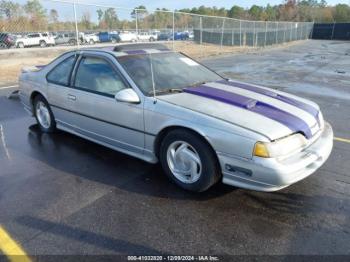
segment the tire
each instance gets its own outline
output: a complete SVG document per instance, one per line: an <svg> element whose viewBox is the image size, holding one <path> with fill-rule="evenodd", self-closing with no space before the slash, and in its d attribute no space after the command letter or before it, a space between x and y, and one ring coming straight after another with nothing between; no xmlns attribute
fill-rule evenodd
<svg viewBox="0 0 350 262"><path fill-rule="evenodd" d="M151 42L152 42L156 40L152 37L148 40Z"/></svg>
<svg viewBox="0 0 350 262"><path fill-rule="evenodd" d="M54 117L54 116L48 103L45 98L41 95L36 95L34 99L33 106L34 114L39 127L40 127L41 131L47 133L51 133L55 131L56 129L56 123ZM46 112L42 107L43 105L46 110Z"/></svg>
<svg viewBox="0 0 350 262"><path fill-rule="evenodd" d="M17 45L18 48L24 48L25 47L23 42L19 42Z"/></svg>
<svg viewBox="0 0 350 262"><path fill-rule="evenodd" d="M117 43L117 39L113 38L112 37L111 41L113 44Z"/></svg>
<svg viewBox="0 0 350 262"><path fill-rule="evenodd" d="M40 44L40 47L46 47L47 45L47 43L43 40L41 40L39 44Z"/></svg>
<svg viewBox="0 0 350 262"><path fill-rule="evenodd" d="M95 43L96 42L92 39L90 39L89 42L90 45L94 45Z"/></svg>
<svg viewBox="0 0 350 262"><path fill-rule="evenodd" d="M203 192L219 181L221 174L220 168L215 153L207 142L201 137L193 132L182 129L177 129L170 132L165 136L160 145L159 156L160 162L162 167L169 179L182 188L186 190L197 192ZM186 175L181 174L173 170L185 170ZM188 173L192 173L191 177Z"/></svg>
<svg viewBox="0 0 350 262"><path fill-rule="evenodd" d="M0 49L8 49L8 46L4 43L0 43Z"/></svg>
<svg viewBox="0 0 350 262"><path fill-rule="evenodd" d="M69 42L69 46L70 45L74 46L77 45L77 41L73 39L69 40L68 44Z"/></svg>

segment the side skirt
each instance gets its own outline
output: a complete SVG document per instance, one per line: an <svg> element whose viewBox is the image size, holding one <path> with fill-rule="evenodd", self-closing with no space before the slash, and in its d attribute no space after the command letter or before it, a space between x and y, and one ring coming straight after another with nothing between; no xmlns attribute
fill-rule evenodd
<svg viewBox="0 0 350 262"><path fill-rule="evenodd" d="M154 164L158 162L157 158L152 152L144 150L144 154L138 154L140 153L133 152L117 147L113 146L109 144L90 137L79 132L65 125L60 121L56 119L57 125L56 127L59 129L78 136L93 142L109 148L116 151L123 153L142 160L150 163Z"/></svg>

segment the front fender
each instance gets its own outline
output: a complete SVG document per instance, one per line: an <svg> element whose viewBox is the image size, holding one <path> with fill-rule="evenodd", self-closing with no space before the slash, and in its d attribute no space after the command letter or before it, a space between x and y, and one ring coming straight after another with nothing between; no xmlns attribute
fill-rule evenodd
<svg viewBox="0 0 350 262"><path fill-rule="evenodd" d="M146 149L153 150L157 142L157 136L167 129L176 127L189 129L197 133L207 140L208 142L217 153L223 153L237 157L250 159L252 156L253 149L259 135L251 131L238 128L231 124L218 119L177 106L160 101L155 104L153 103L147 103L148 99L146 99L145 106L145 127L146 133L152 134L155 137L146 139Z"/></svg>

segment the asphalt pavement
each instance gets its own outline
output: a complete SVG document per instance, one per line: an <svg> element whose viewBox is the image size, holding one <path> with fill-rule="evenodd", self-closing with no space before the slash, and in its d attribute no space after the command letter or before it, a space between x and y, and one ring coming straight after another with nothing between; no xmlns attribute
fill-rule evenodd
<svg viewBox="0 0 350 262"><path fill-rule="evenodd" d="M350 157L350 48L349 43L326 41L307 41L287 48L270 49L249 54L210 58L203 63L225 75L249 82L262 84L310 98L321 106L325 119L332 124L335 135L345 141L335 141L333 152L325 165L310 177L278 192L264 193L235 188L219 183L208 191L200 194L186 192L169 182L158 165L149 164L61 131L51 135L41 133L32 118L26 113L17 98L8 99L5 95L15 88L0 89L0 224L28 255L58 255L112 254L154 255L161 254L186 255L350 255Z"/></svg>

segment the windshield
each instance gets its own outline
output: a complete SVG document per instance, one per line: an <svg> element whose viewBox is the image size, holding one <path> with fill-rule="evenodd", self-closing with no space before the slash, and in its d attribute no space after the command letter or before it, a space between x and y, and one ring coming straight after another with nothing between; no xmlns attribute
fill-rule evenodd
<svg viewBox="0 0 350 262"><path fill-rule="evenodd" d="M183 88L202 84L202 83L215 81L223 79L220 76L182 54L169 52L170 53L160 53L150 54L132 55L120 57L117 58L118 61L145 95L153 95L151 65L151 60L152 62L155 89L157 94L170 92L173 90L181 91Z"/></svg>

